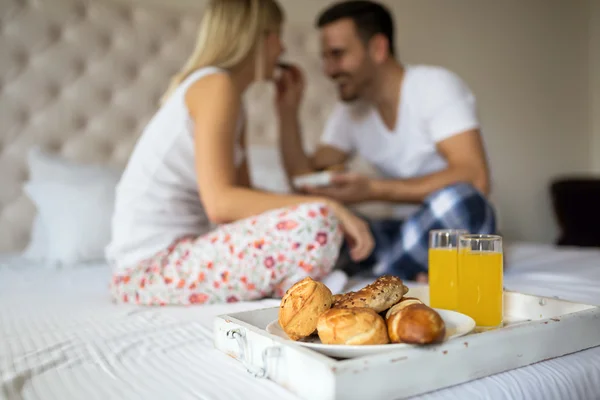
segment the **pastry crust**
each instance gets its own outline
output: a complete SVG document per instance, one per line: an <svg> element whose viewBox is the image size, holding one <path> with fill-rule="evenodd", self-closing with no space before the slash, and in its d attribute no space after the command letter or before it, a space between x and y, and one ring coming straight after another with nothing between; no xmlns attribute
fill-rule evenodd
<svg viewBox="0 0 600 400"><path fill-rule="evenodd" d="M322 344L341 345L370 345L394 343L402 343L424 345L442 342L446 335L446 326L439 313L416 297L403 297L409 290L398 277L384 276L358 291L333 296L329 288L325 285L308 277L297 282L286 292L281 301L278 317L279 324L291 340L299 340L317 333Z"/></svg>
<svg viewBox="0 0 600 400"><path fill-rule="evenodd" d="M371 308L349 308L345 309L339 308L337 309L331 309L322 314L319 318L317 326L318 334L322 344L361 345L389 344L389 339L387 329L384 319Z"/></svg>
<svg viewBox="0 0 600 400"><path fill-rule="evenodd" d="M442 342L445 337L445 323L438 313L433 309L423 304L410 304L399 311L391 314L387 321L388 335L392 343L400 343L417 344L421 345Z"/></svg>
<svg viewBox="0 0 600 400"><path fill-rule="evenodd" d="M364 307L373 309L378 313L386 310L401 300L404 295L408 292L408 288L404 286L402 280L393 276L382 276L372 283L356 292L349 292L345 294L334 296L334 302L331 308L355 308Z"/></svg>
<svg viewBox="0 0 600 400"><path fill-rule="evenodd" d="M311 335L315 332L319 316L324 312L330 309L332 302L332 294L329 288L322 283L307 277L296 283L286 292L281 301L278 313L278 322L291 340L298 340Z"/></svg>

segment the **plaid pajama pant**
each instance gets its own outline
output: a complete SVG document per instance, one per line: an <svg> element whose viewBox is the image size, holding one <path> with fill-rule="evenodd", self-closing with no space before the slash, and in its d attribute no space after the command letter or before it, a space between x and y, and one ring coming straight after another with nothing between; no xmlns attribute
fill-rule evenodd
<svg viewBox="0 0 600 400"><path fill-rule="evenodd" d="M471 185L462 183L449 186L434 193L427 197L418 211L405 220L374 220L368 221L376 243L375 248L371 256L366 260L358 264L350 263L348 272L352 274L369 272L379 276L386 274L394 275L406 280L414 280L419 272L427 272L428 264L428 242L429 231L435 229L465 229L474 234L494 234L496 230L496 222L494 209L485 197ZM348 251L345 247L343 252Z"/></svg>

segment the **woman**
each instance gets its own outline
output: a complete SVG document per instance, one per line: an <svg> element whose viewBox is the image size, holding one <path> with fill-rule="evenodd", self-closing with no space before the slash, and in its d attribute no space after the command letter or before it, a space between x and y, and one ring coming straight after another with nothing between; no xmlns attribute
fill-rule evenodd
<svg viewBox="0 0 600 400"><path fill-rule="evenodd" d="M115 269L110 289L116 301L149 305L214 303L252 300L274 295L280 296L295 282L307 276L318 280L330 272L336 260L344 233L352 247L352 255L357 261L366 258L373 248L373 240L365 222L338 203L318 197L266 193L250 188L243 146L245 122L243 118L242 98L247 88L256 80L272 79L282 49L280 31L283 20L282 12L275 0L214 0L208 5L203 17L195 50L180 73L175 76L161 107L145 129L134 150L118 187L111 242L107 249L107 257ZM293 71L283 71L287 78L278 82L277 108L294 107L300 101L299 84L293 85Z"/></svg>

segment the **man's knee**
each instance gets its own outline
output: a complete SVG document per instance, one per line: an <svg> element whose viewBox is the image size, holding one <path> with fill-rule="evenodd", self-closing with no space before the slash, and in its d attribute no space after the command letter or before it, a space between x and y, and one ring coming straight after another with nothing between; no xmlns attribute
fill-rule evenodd
<svg viewBox="0 0 600 400"><path fill-rule="evenodd" d="M495 212L492 205L484 195L472 185L467 183L457 183L446 187L431 194L424 203L431 211L436 218L446 222L449 228L456 228L467 229L472 233L494 233L495 229Z"/></svg>
<svg viewBox="0 0 600 400"><path fill-rule="evenodd" d="M452 203L465 198L477 198L487 202L487 201L484 195L470 183L464 183L460 182L447 186L432 193L424 200L426 204L442 200L451 202Z"/></svg>

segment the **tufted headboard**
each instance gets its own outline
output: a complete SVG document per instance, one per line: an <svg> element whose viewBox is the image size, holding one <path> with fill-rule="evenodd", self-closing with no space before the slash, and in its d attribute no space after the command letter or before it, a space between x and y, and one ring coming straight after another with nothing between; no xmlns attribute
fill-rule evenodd
<svg viewBox="0 0 600 400"><path fill-rule="evenodd" d="M193 46L203 1L194 1L195 7L164 6L170 2L122 0L0 0L0 251L22 250L29 238L35 208L23 192L22 185L28 177L26 157L30 147L40 146L72 160L106 164L120 167L124 166L140 132L153 113L171 75L183 64ZM321 73L316 32L310 25L287 24L285 35L288 58L300 63L309 77L302 114L307 150L314 146L333 103L335 94ZM270 85L257 85L247 94L250 144L275 147L277 138Z"/></svg>

